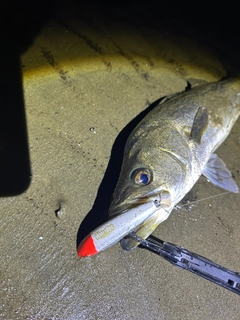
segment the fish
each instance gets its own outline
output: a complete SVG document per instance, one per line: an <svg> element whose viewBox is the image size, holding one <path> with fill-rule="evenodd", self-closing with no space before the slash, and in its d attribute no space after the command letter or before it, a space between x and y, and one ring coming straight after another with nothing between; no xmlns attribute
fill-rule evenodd
<svg viewBox="0 0 240 320"><path fill-rule="evenodd" d="M125 146L122 166L119 178L114 192L109 210L109 220L94 230L82 240L77 249L77 253L80 258L94 255L106 249L120 241L122 248L127 251L132 250L140 244L129 235L133 232L139 237L145 239L156 229L159 224L167 219L173 209L184 197L190 191L201 175L203 175L214 184L230 192L238 193L239 189L230 172L223 161L214 153L227 137L240 114L240 78L228 78L217 82L208 83L197 86L186 92L175 94L165 98L137 125L128 138Z"/></svg>
<svg viewBox="0 0 240 320"><path fill-rule="evenodd" d="M157 227L161 223L168 218L173 209L184 197L190 191L201 175L205 176L208 180L217 186L231 192L238 193L239 189L230 172L222 160L215 152L227 137L240 114L240 78L234 77L199 85L185 92L173 95L164 99L137 125L128 138L125 146L122 166L119 178L114 192L109 210L109 217L111 218L135 207L150 202L156 202L160 204L157 210L132 231L145 240ZM128 251L133 249L140 244L128 236L124 236L120 241L122 248Z"/></svg>

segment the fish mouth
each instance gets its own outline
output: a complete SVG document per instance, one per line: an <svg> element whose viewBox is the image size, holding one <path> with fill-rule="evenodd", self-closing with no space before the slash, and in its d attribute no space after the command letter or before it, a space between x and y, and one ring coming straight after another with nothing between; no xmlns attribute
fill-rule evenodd
<svg viewBox="0 0 240 320"><path fill-rule="evenodd" d="M115 206L111 206L109 211L109 215L112 216L123 213L128 210L132 209L132 208L148 202L155 202L157 206L166 207L170 208L171 204L171 197L169 192L167 191L159 191L155 192L152 192L142 197L135 198L131 199L128 199Z"/></svg>
<svg viewBox="0 0 240 320"><path fill-rule="evenodd" d="M148 202L155 201L155 199L148 198L146 197L142 197L144 198L140 198L134 199L130 201L124 202L116 206L110 208L109 213L110 217L111 216L123 213L126 211L138 206L141 204L147 203Z"/></svg>

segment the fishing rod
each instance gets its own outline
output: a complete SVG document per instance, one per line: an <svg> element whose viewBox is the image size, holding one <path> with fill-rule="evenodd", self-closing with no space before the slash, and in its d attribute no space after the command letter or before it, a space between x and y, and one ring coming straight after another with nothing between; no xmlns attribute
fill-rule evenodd
<svg viewBox="0 0 240 320"><path fill-rule="evenodd" d="M215 263L208 259L190 251L182 247L176 245L156 238L151 236L146 239L143 239L132 232L129 235L130 237L141 244L145 248L159 255L166 260L172 264L178 267L189 271L208 280L233 292L240 295L240 273L235 272Z"/></svg>

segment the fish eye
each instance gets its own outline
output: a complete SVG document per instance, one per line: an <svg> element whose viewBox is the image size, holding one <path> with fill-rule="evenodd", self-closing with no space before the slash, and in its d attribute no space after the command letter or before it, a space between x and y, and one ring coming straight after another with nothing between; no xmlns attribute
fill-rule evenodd
<svg viewBox="0 0 240 320"><path fill-rule="evenodd" d="M139 168L135 170L131 173L131 179L135 184L142 185L147 185L151 182L152 178L152 174L151 173L148 169L144 168Z"/></svg>

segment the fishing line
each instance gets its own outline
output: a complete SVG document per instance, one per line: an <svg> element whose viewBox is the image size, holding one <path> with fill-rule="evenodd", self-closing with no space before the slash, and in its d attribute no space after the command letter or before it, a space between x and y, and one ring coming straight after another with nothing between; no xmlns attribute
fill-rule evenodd
<svg viewBox="0 0 240 320"><path fill-rule="evenodd" d="M181 208L185 206L189 206L188 205L203 201L207 200L220 196L231 193L230 191L226 191L228 192L224 192L216 195L210 196L209 197L197 200L195 201L185 203L187 204L177 205L177 208Z"/></svg>

